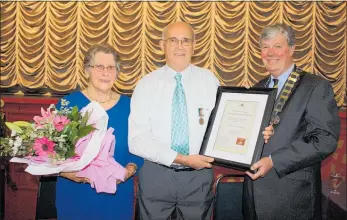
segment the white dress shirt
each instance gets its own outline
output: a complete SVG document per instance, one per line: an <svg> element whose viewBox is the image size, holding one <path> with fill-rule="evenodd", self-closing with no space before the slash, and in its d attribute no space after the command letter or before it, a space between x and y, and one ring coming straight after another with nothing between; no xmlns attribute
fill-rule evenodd
<svg viewBox="0 0 347 220"><path fill-rule="evenodd" d="M276 79L280 80L278 82L278 88L276 98L280 93L289 76L293 70L295 66L294 63L293 63L287 70ZM270 82L268 86L268 88L273 88L274 84L273 79L275 78L272 74L270 77Z"/></svg>
<svg viewBox="0 0 347 220"><path fill-rule="evenodd" d="M131 99L131 112L129 118L129 148L130 152L146 159L150 161L168 166L172 164L178 153L171 149L171 130L172 100L174 91L176 84L174 77L177 73L172 69L166 65L152 72L145 76L138 82ZM189 154L198 154L200 149L207 125L210 114L213 109L215 104L216 94L219 84L218 80L213 73L206 69L195 66L191 64L182 73L182 82L186 97L189 131ZM200 124L199 108L203 108L203 114L204 124Z"/></svg>

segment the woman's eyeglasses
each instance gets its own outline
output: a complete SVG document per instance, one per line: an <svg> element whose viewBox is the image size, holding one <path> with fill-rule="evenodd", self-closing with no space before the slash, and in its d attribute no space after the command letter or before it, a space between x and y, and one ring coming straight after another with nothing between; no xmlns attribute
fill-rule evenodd
<svg viewBox="0 0 347 220"><path fill-rule="evenodd" d="M96 65L90 65L88 66L94 68L95 71L99 72L103 72L105 69L109 72L113 72L117 70L116 66L112 66Z"/></svg>

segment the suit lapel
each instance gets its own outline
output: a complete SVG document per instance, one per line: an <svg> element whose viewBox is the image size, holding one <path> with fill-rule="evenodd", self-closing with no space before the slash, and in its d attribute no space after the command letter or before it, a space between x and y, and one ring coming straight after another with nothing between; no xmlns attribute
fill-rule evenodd
<svg viewBox="0 0 347 220"><path fill-rule="evenodd" d="M267 83L270 79L270 77L271 76L267 77L258 82L254 87L256 88L260 88L267 87Z"/></svg>

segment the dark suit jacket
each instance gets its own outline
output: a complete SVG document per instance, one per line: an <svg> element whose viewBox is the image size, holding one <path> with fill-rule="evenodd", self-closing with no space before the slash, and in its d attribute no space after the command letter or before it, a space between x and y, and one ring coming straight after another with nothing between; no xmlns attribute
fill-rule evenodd
<svg viewBox="0 0 347 220"><path fill-rule="evenodd" d="M300 73L301 77L279 116L280 120L279 124L274 126L275 133L264 146L262 157L271 156L274 166L265 177L252 181L248 176L245 178L243 202L243 212L245 219L273 220L310 220L321 220L321 179L320 168L322 160L335 151L339 135L340 125L340 120L338 114L338 109L330 83L318 76L301 71ZM258 83L257 86L264 87L269 78L266 78Z"/></svg>

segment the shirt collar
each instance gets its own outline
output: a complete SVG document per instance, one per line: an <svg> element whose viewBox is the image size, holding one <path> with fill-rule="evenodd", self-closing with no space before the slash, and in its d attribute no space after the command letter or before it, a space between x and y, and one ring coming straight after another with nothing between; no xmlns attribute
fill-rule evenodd
<svg viewBox="0 0 347 220"><path fill-rule="evenodd" d="M179 72L177 72L167 65L165 65L165 74L169 77L173 79L174 79L175 75ZM182 74L182 78L186 78L184 77L187 76L191 71L191 69L192 67L190 63L184 70L180 72Z"/></svg>
<svg viewBox="0 0 347 220"><path fill-rule="evenodd" d="M294 68L294 62L284 73L277 78L279 81L279 83L284 83L287 79L293 70ZM272 81L275 77L274 78L271 74L271 79Z"/></svg>

